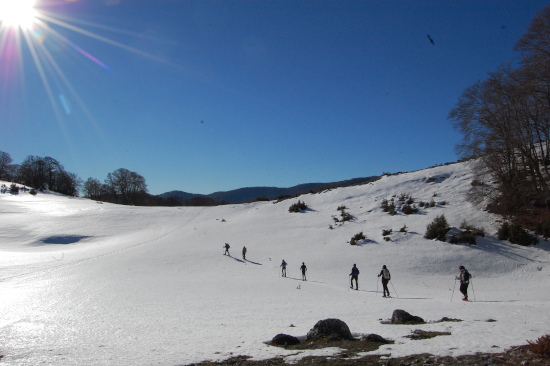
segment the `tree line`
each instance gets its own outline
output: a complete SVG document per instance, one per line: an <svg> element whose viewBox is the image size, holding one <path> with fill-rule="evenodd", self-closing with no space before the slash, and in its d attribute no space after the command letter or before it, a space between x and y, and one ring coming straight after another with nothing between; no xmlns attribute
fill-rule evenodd
<svg viewBox="0 0 550 366"><path fill-rule="evenodd" d="M165 198L149 194L145 178L139 174L124 168L118 169L108 174L103 182L91 177L84 181L74 173L67 171L59 161L50 157L27 156L21 164L14 164L9 153L0 151L0 180L15 182L41 191L48 190L71 196L78 196L81 192L83 197L89 198L98 201L127 205L152 206L213 206L219 204L214 200L207 197L199 197L188 200L182 200L176 197Z"/></svg>
<svg viewBox="0 0 550 366"><path fill-rule="evenodd" d="M488 74L487 79L478 81L464 90L455 107L450 111L449 118L455 127L463 136L462 140L457 146L457 153L464 158L479 158L498 184L498 194L490 207L496 213L516 215L522 212L529 212L532 217L534 208L538 208L538 213L542 213L550 208L550 4L538 13L532 21L526 34L522 36L515 46L521 60L515 67L511 62Z"/></svg>

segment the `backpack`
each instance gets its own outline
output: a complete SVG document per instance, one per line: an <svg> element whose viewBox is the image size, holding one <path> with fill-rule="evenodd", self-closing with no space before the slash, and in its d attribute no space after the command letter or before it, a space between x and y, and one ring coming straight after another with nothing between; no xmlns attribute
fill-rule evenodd
<svg viewBox="0 0 550 366"><path fill-rule="evenodd" d="M388 269L383 269L383 278L390 281L391 277L390 273Z"/></svg>
<svg viewBox="0 0 550 366"><path fill-rule="evenodd" d="M472 277L470 273L466 270L465 270L462 277L463 278L463 282L465 283L469 283L469 281L471 278Z"/></svg>

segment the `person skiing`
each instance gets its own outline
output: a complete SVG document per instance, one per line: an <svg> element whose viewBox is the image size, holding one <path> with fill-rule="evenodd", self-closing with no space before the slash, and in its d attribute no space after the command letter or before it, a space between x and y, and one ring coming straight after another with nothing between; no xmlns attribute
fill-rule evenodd
<svg viewBox="0 0 550 366"><path fill-rule="evenodd" d="M356 285L355 289L358 290L358 280L359 270L356 266L356 264L353 264L350 275L351 277L351 286L350 286L353 290L353 281L355 278L355 285Z"/></svg>
<svg viewBox="0 0 550 366"><path fill-rule="evenodd" d="M306 275L307 269L307 268L304 262L302 262L302 264L300 268L302 273L302 281L307 281Z"/></svg>
<svg viewBox="0 0 550 366"><path fill-rule="evenodd" d="M381 272L378 275L378 277L382 277L381 279L383 287L383 291L384 291L383 297L390 297L390 293L388 287L388 283L391 279L391 275L389 271L386 266L387 265L383 265Z"/></svg>
<svg viewBox="0 0 550 366"><path fill-rule="evenodd" d="M229 250L230 246L228 243L225 243L224 247L225 249L224 255L228 255L230 256Z"/></svg>
<svg viewBox="0 0 550 366"><path fill-rule="evenodd" d="M247 250L246 246L243 246L242 253L243 259L246 260L246 254Z"/></svg>
<svg viewBox="0 0 550 366"><path fill-rule="evenodd" d="M468 295L467 291L471 276L467 269L463 266L462 265L458 267L460 271L459 276L456 277L456 280L460 280L460 291L463 295L464 296L462 300L465 301L469 301L468 299Z"/></svg>
<svg viewBox="0 0 550 366"><path fill-rule="evenodd" d="M286 277L286 268L287 264L283 258L281 265L280 266L282 269L282 277Z"/></svg>

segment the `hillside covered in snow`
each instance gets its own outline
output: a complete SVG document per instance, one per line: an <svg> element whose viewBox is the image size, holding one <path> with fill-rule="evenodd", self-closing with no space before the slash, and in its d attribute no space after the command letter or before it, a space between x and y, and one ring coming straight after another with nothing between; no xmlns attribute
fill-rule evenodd
<svg viewBox="0 0 550 366"><path fill-rule="evenodd" d="M465 199L476 177L470 161L407 173L387 176L366 185L335 189L299 197L309 208L299 213L289 213L289 207L299 199L212 207L182 207L164 208L122 206L48 193L0 194L0 344L1 363L8 365L171 365L230 358L235 355L247 355L256 360L288 355L288 361L310 355L339 353L339 349L292 351L265 344L280 332L303 338L318 320L335 317L347 323L355 337L373 332L396 342L373 352L394 357L426 352L436 355L457 355L501 351L548 333L550 292L550 244L541 239L536 246L524 247L497 240L495 233L503 220ZM486 236L477 238L477 245L455 244L425 239L426 226L441 214L457 229L464 222L484 229ZM384 324L395 309L402 309L429 321L421 329L447 332L451 335L418 341L407 337L417 326ZM381 208L382 200L397 201L404 195L412 197L417 213L390 215ZM455 279L462 264L474 275L469 303L461 301ZM383 264L393 274L390 288L393 298L382 298L378 275ZM360 270L358 291L349 289L349 273L354 262ZM298 270L303 261L308 267L308 281L302 281ZM281 260L288 262L288 278L280 277ZM350 246L349 240L361 231L367 237ZM457 318L463 322L433 322L444 317ZM231 256L224 256L223 243L229 243ZM342 207L353 219L342 222ZM243 245L249 249L245 260L240 256Z"/></svg>

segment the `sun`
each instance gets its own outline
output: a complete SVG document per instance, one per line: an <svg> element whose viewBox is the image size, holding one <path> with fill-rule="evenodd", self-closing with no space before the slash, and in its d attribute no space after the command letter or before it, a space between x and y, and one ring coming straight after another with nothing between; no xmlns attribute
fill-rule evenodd
<svg viewBox="0 0 550 366"><path fill-rule="evenodd" d="M0 0L0 28L8 28L26 30L32 27L33 24L36 20L37 12L35 9L36 0Z"/></svg>

